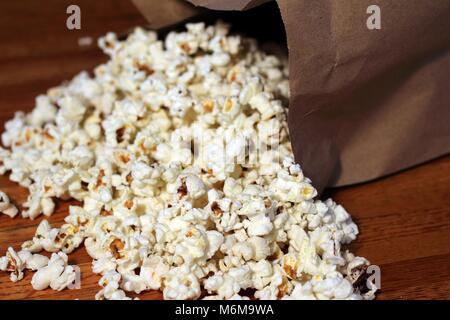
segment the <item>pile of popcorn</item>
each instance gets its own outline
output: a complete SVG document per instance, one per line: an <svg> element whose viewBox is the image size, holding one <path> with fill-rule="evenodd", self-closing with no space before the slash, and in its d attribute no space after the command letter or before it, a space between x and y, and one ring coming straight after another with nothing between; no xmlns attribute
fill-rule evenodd
<svg viewBox="0 0 450 320"><path fill-rule="evenodd" d="M127 292L139 293L150 290L161 290L166 299L372 299L377 287L361 287L369 261L341 248L356 238L358 229L345 209L331 200L315 200L316 191L293 158L287 127L287 104L289 97L288 70L286 60L260 52L254 40L228 34L228 26L221 23L211 26L187 24L187 31L170 33L163 41L157 39L157 33L138 28L122 42L112 32L100 39L98 44L111 59L96 68L92 78L86 72L38 97L33 112L26 114L19 112L5 125L0 152L0 174L10 173L10 178L30 191L21 217L34 219L42 214L48 218L54 212L56 199L76 199L83 204L71 207L63 225L57 229L42 219L33 238L23 244L19 253L10 248L0 260L0 270L10 272L12 281L22 280L25 269L36 271L32 280L33 289L40 290L50 287L56 291L71 287L76 279L76 266L69 266L67 255L83 244L93 260L92 271L101 276L96 299L129 299ZM12 217L19 213L6 194L0 192L0 212ZM38 253L43 250L53 253L50 259ZM250 159L253 150L258 150L257 161ZM201 140L201 151L192 144L197 140Z"/></svg>

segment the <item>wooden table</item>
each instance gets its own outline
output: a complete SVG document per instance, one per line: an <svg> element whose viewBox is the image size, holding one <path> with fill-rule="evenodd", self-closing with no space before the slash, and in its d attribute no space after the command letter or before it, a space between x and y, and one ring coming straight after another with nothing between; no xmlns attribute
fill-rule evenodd
<svg viewBox="0 0 450 320"><path fill-rule="evenodd" d="M326 191L350 212L358 224L361 234L351 246L351 250L369 259L372 263L380 266L382 287L378 299L450 299L450 157L445 157L398 174L366 184ZM0 6L0 121L0 126L18 110L30 110L33 106L35 96L84 69L89 70L106 59L95 45L78 46L79 37L89 36L95 39L110 30L121 32L137 25L143 25L145 21L131 4L124 0L78 1L46 0L45 5L33 0L1 1ZM70 263L80 265L82 273L82 288L78 290L67 290L57 293L51 290L33 291L30 284L32 274L28 272L24 280L17 283L10 282L7 273L0 273L0 299L92 299L99 288L97 282L99 277L91 273L91 260L83 247L70 255ZM0 216L0 252L2 256L9 245L17 249L22 242L31 238L42 217L32 221L19 218L11 219L6 216ZM66 30L66 7L73 3L79 4L82 12L82 29L75 31ZM27 192L4 177L0 177L0 189L6 192L19 204L25 202ZM55 225L61 224L70 203L58 203L56 213L48 220ZM159 299L162 294L151 291L140 298Z"/></svg>

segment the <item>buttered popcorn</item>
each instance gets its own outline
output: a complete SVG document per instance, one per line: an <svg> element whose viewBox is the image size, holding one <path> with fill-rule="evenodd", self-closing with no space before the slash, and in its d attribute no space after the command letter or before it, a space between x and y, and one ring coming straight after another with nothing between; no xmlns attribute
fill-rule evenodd
<svg viewBox="0 0 450 320"><path fill-rule="evenodd" d="M31 283L35 289L65 289L74 279L73 267L67 265L67 255L84 243L93 260L92 271L102 276L97 299L127 299L127 292L140 293L150 290L162 290L165 299L249 299L248 291L257 299L371 299L376 289L360 290L369 261L344 251L341 247L356 238L358 229L344 208L330 200L324 202L314 199L317 193L294 160L288 135L286 107L289 96L288 70L286 60L260 52L254 40L228 34L228 27L221 23L207 27L202 23L188 24L185 32L172 32L163 40L158 40L156 33L137 28L125 41L119 41L113 32L100 39L99 45L111 59L96 68L92 78L84 71L69 82L50 90L36 99L35 109L29 115L19 112L6 125L2 138L4 149L0 149L0 172L10 172L10 179L29 189L30 193L21 216L33 219L42 214L49 216L54 212L56 199L75 199L82 202L82 206L71 206L64 225L53 229L45 219L41 222L34 237L22 245L23 260L11 248L0 262L0 269L11 272L13 281L23 278L23 271L29 264L36 272ZM7 195L0 195L3 212L14 217ZM37 254L43 250L54 253L50 260Z"/></svg>

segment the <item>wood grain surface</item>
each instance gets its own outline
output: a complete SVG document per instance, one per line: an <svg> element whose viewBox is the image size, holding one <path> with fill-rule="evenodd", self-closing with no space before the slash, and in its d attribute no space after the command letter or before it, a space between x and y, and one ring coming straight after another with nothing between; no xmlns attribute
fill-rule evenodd
<svg viewBox="0 0 450 320"><path fill-rule="evenodd" d="M360 228L360 236L351 246L351 250L365 257L381 268L381 290L377 299L450 299L450 155L392 176L373 182L351 187L328 190L325 196L331 196L350 212ZM95 38L109 31L123 32L135 26L145 24L144 20L133 6L126 0L79 1L43 0L0 1L0 126L18 110L29 110L33 107L35 96L71 77L83 69L89 70L106 59L95 45ZM0 272L0 299L92 299L99 288L97 284L99 277L91 273L91 260L83 247L69 256L69 262L80 266L82 273L81 289L56 292L50 290L34 291L29 283L32 275L29 271L23 280L17 283L10 282L8 274ZM0 216L0 255L4 254L8 246L18 249L22 242L31 238L42 217L33 221L20 218L11 219L6 216ZM66 28L66 6L74 3L80 5L82 14L82 30L70 31ZM23 203L27 196L26 190L9 181L4 175L0 180L0 190L6 191L17 204ZM49 220L52 225L61 225L71 202L59 202L55 213ZM94 42L92 46L78 46L78 39L85 36L93 37ZM161 299L160 292L150 292L140 296L144 299Z"/></svg>

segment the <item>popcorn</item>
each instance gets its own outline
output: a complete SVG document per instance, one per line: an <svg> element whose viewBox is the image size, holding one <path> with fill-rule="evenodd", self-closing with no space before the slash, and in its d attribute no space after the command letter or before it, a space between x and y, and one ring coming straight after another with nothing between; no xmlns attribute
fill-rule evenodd
<svg viewBox="0 0 450 320"><path fill-rule="evenodd" d="M161 288L162 282L166 274L170 269L168 265L164 263L164 261L161 257L157 256L150 256L144 260L141 269L140 276L143 280L148 288L153 290L157 290Z"/></svg>
<svg viewBox="0 0 450 320"><path fill-rule="evenodd" d="M76 272L73 266L67 265L68 258L66 254L61 252L57 253L53 253L46 267L39 268L33 276L31 282L33 289L38 290L44 290L50 286L53 290L60 291L69 286L73 284L76 279Z"/></svg>
<svg viewBox="0 0 450 320"><path fill-rule="evenodd" d="M218 297L222 299L229 299L239 292L241 288L238 282L232 277L227 275L225 276L216 275L209 278L205 281L205 288L209 293L216 292L218 293Z"/></svg>
<svg viewBox="0 0 450 320"><path fill-rule="evenodd" d="M251 260L255 255L255 251L252 245L246 242L239 242L235 244L234 244L232 248L232 252L234 256L238 257L242 257L245 261Z"/></svg>
<svg viewBox="0 0 450 320"><path fill-rule="evenodd" d="M273 227L273 226L269 218L269 217L266 216L262 214L253 217L249 220L244 220L244 226L246 226L248 235L251 236L263 236L268 234L272 231Z"/></svg>
<svg viewBox="0 0 450 320"><path fill-rule="evenodd" d="M206 189L204 184L202 180L196 176L194 175L189 175L188 177L187 175L185 182L187 190L188 195L194 199L198 199L199 198L206 193Z"/></svg>
<svg viewBox="0 0 450 320"><path fill-rule="evenodd" d="M99 281L99 285L104 288L98 292L95 296L96 300L102 300L106 299L111 300L131 300L128 298L123 290L119 289L119 283L121 279L121 275L113 270L109 270Z"/></svg>
<svg viewBox="0 0 450 320"><path fill-rule="evenodd" d="M18 210L16 206L10 202L10 200L7 194L1 191L0 192L0 213L2 213L9 216L9 217L13 218L18 214Z"/></svg>
<svg viewBox="0 0 450 320"><path fill-rule="evenodd" d="M224 239L224 237L220 232L214 231L207 231L206 234L208 244L208 248L206 254L207 258L209 259L214 256L214 255L219 249L223 243Z"/></svg>
<svg viewBox="0 0 450 320"><path fill-rule="evenodd" d="M128 273L123 275L123 278L121 286L123 289L129 292L134 292L138 294L147 289L147 287L146 283L140 276L135 274L136 273Z"/></svg>
<svg viewBox="0 0 450 320"><path fill-rule="evenodd" d="M190 271L187 266L182 267L176 267L170 270L166 275L164 283L165 287L163 291L165 299L172 300L180 300L195 299L199 298L201 293L200 284L196 276L192 273Z"/></svg>
<svg viewBox="0 0 450 320"><path fill-rule="evenodd" d="M257 299L372 299L377 288L371 287L368 292L361 287L369 261L342 251L342 246L356 239L358 229L345 209L331 200L315 200L317 192L294 159L289 139L285 101L289 99L287 60L260 52L254 40L228 34L229 27L221 23L212 26L196 23L186 25L187 31L169 33L164 40L158 40L156 33L138 28L122 41L113 32L100 39L99 45L111 60L95 68L93 78L86 72L38 97L33 111L28 114L19 112L5 125L0 152L0 174L10 172L10 178L30 191L21 216L32 219L53 214L57 199L77 199L81 204L71 207L63 225L57 228L42 219L32 239L22 244L22 250L17 253L11 248L0 260L0 270L10 272L13 282L22 279L26 269L33 270L32 287L37 290L70 288L78 278L77 268L68 264L67 255L83 244L93 260L92 271L101 276L96 299L129 300L128 291L137 294L150 290L162 290L165 299L248 299L241 291L251 289ZM13 217L19 212L6 195L0 191L0 212ZM53 253L50 259L37 253L43 250Z"/></svg>
<svg viewBox="0 0 450 320"><path fill-rule="evenodd" d="M11 281L16 282L24 278L24 270L29 269L35 271L43 267L47 264L49 260L47 257L37 254L32 254L30 251L22 250L16 253L12 247L9 247L5 256L0 258L0 271L4 271L11 272L10 277Z"/></svg>
<svg viewBox="0 0 450 320"><path fill-rule="evenodd" d="M35 271L47 265L49 260L47 257L39 254L32 254L31 252L24 250L22 250L17 253L20 258L25 264L26 269L31 269L29 270Z"/></svg>
<svg viewBox="0 0 450 320"><path fill-rule="evenodd" d="M247 241L252 245L254 253L253 260L258 261L259 261L266 258L267 257L271 254L271 250L269 246L268 240L264 238L256 236L252 237L250 237Z"/></svg>
<svg viewBox="0 0 450 320"><path fill-rule="evenodd" d="M5 256L0 258L0 271L6 271L11 272L10 277L11 281L16 282L23 279L24 275L23 271L25 268L26 264L14 250L13 248L9 247L7 252Z"/></svg>

